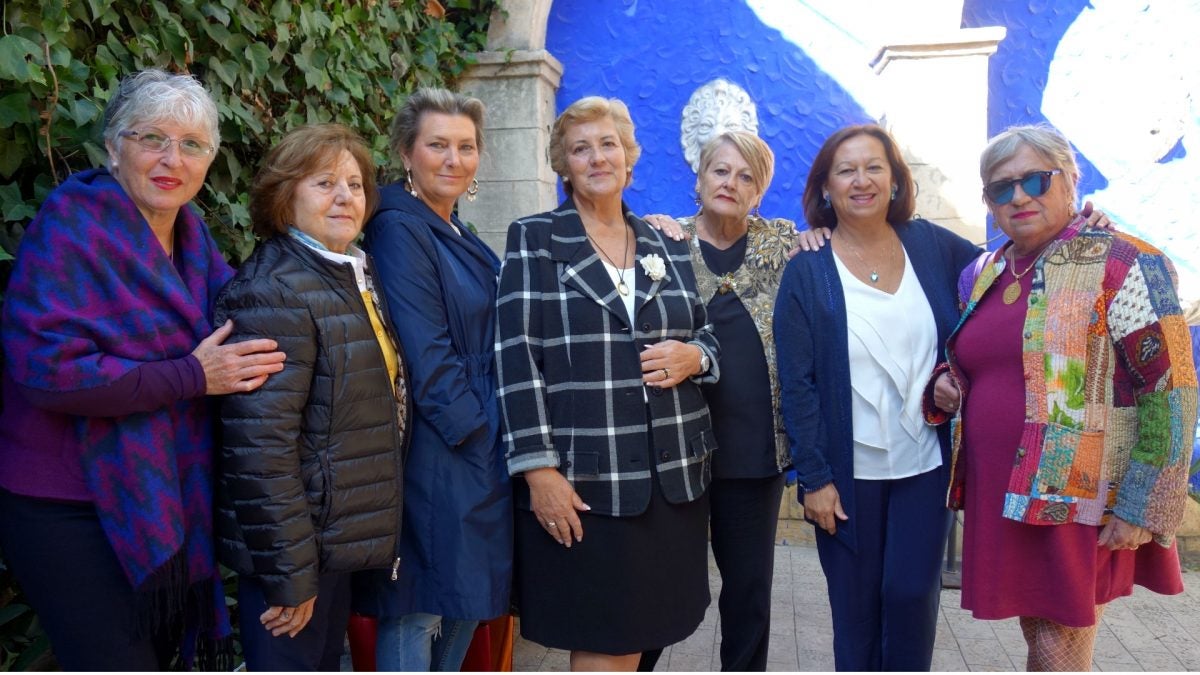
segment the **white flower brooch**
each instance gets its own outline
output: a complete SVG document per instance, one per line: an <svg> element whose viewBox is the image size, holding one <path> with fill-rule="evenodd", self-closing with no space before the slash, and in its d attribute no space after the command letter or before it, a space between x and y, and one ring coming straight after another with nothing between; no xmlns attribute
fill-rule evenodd
<svg viewBox="0 0 1200 675"><path fill-rule="evenodd" d="M666 268L664 260L658 254L651 254L641 258L640 262L644 272L653 281L658 281L664 278L666 274Z"/></svg>

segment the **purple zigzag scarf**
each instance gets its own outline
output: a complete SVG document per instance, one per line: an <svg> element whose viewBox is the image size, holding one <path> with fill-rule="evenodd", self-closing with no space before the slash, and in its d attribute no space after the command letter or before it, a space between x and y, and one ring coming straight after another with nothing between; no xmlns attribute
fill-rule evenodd
<svg viewBox="0 0 1200 675"><path fill-rule="evenodd" d="M212 301L231 273L202 219L188 205L180 210L175 224L177 265L168 258L134 203L106 169L74 174L49 196L22 239L20 255L5 296L4 344L12 377L20 384L47 391L73 391L109 384L144 362L184 357L213 330L209 322ZM119 418L77 417L75 430L84 452L84 469L100 522L133 587L142 591L153 576L157 587L164 576L180 595L186 587L209 590L204 604L215 603L215 636L229 634L212 542L212 463L214 440L207 400L201 398Z"/></svg>

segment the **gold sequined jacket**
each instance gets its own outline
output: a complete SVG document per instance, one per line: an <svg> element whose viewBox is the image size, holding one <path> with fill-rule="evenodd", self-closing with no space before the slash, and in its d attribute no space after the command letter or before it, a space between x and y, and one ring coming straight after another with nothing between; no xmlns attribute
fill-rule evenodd
<svg viewBox="0 0 1200 675"><path fill-rule="evenodd" d="M754 322L760 338L767 363L772 399L777 467L781 472L791 465L790 451L780 412L780 390L773 333L773 312L779 283L788 260L788 252L797 244L797 230L794 222L783 218L766 219L751 214L748 218L747 246L743 264L733 273L719 276L710 271L702 257L694 216L677 219L683 229L691 235L690 251L700 297L706 304L718 293L735 292Z"/></svg>

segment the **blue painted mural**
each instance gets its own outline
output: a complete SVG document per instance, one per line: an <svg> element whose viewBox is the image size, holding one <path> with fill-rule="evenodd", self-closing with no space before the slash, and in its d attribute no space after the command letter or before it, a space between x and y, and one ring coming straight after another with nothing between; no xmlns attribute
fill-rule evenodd
<svg viewBox="0 0 1200 675"><path fill-rule="evenodd" d="M1158 245L1172 255L1180 272L1182 295L1193 300L1200 298L1200 230L1191 221L1200 204L1200 161L1188 148L1200 140L1200 50L1192 34L1200 21L1200 3L1195 0L1132 2L1121 0L1067 0L1051 2L1023 0L966 0L963 9L963 26L1005 25L1009 33L990 62L989 130L994 133L1012 124L1047 122L1061 129L1076 147L1082 168L1081 195L1104 207L1123 228Z"/></svg>
<svg viewBox="0 0 1200 675"><path fill-rule="evenodd" d="M1107 210L1121 226L1169 251L1177 261L1184 298L1200 299L1200 231L1189 220L1200 208L1200 155L1189 151L1200 137L1200 43L1187 32L1200 23L1200 0L959 0L923 0L919 5L873 0L850 4L833 0L733 0L710 3L683 3L664 0L554 0L548 24L547 47L566 67L558 97L559 110L583 95L617 96L629 104L645 151L627 198L636 211L691 214L694 177L680 147L680 113L696 88L720 76L745 89L758 106L759 132L777 153L777 174L763 205L765 215L792 217L803 225L798 204L810 162L823 139L838 126L877 118L882 108L874 99L869 70L870 47L908 31L964 27L1005 26L1008 33L990 62L989 131L994 133L1012 124L1048 121L1065 132L1078 149L1084 178L1079 193Z"/></svg>

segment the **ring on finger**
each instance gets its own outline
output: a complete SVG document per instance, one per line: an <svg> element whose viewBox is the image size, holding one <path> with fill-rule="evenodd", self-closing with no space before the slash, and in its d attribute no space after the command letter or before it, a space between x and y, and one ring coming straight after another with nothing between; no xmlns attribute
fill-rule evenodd
<svg viewBox="0 0 1200 675"><path fill-rule="evenodd" d="M664 367L662 370L664 374L664 380L670 379L670 373L669 369Z"/></svg>
<svg viewBox="0 0 1200 675"><path fill-rule="evenodd" d="M553 521L547 521L547 524L546 522L547 527L556 529L557 527L556 523Z"/></svg>

